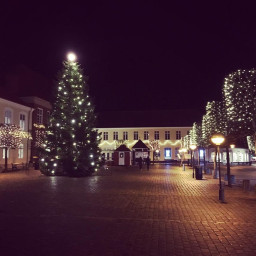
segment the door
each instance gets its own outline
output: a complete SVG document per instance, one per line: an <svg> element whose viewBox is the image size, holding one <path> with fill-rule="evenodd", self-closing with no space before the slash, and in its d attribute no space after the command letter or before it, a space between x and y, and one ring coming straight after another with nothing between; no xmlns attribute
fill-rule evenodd
<svg viewBox="0 0 256 256"><path fill-rule="evenodd" d="M125 157L123 156L125 156L124 152L119 152L119 165L125 165Z"/></svg>

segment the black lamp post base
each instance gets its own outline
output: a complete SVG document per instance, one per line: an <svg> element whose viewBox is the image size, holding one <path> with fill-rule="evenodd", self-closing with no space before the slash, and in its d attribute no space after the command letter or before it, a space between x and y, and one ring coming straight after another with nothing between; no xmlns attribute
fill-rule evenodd
<svg viewBox="0 0 256 256"><path fill-rule="evenodd" d="M219 199L223 204L225 201L225 197L224 190L225 189L221 188L219 190Z"/></svg>

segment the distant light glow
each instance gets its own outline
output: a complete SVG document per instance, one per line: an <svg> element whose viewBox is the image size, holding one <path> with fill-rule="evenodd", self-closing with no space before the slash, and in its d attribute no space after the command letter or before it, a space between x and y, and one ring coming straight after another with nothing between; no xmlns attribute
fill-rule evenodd
<svg viewBox="0 0 256 256"><path fill-rule="evenodd" d="M76 59L77 58L75 54L71 52L67 54L67 58L70 62L74 62Z"/></svg>

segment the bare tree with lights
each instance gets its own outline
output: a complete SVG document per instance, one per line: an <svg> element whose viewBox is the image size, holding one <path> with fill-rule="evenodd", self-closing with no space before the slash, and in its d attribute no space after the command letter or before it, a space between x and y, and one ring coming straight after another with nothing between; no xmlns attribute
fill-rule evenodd
<svg viewBox="0 0 256 256"><path fill-rule="evenodd" d="M3 169L7 170L8 166L8 157L7 155L8 149L13 148L18 148L19 146L22 142L23 134L19 127L13 124L0 124L0 146L4 148L5 162L5 168Z"/></svg>
<svg viewBox="0 0 256 256"><path fill-rule="evenodd" d="M155 157L156 151L157 153L160 149L160 145L158 140L150 140L149 142L149 146L151 147L153 154L153 165L155 161Z"/></svg>
<svg viewBox="0 0 256 256"><path fill-rule="evenodd" d="M88 86L83 71L80 66L75 60L75 55L70 54L67 61L63 62L63 68L59 75L56 86L55 101L53 105L53 110L49 121L49 125L46 131L46 139L44 147L41 153L41 159L40 163L42 172L47 175L54 175L57 173L66 174L70 176L85 176L90 175L99 168L100 156L100 150L98 146L100 139L99 135L95 127L96 117L94 113L94 107L88 93Z"/></svg>

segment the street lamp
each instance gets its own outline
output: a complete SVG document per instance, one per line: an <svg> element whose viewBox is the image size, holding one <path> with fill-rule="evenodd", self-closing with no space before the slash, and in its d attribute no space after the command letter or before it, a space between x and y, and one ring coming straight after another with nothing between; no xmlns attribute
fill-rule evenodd
<svg viewBox="0 0 256 256"><path fill-rule="evenodd" d="M196 145L192 144L190 145L190 149L191 149L193 153L192 154L192 161L193 173L193 177L192 175L193 179L195 175L194 174L194 150L196 149Z"/></svg>
<svg viewBox="0 0 256 256"><path fill-rule="evenodd" d="M221 182L221 177L220 160L220 150L219 146L225 141L225 137L221 134L216 134L211 137L212 144L213 143L217 146L218 162L219 168L218 166L219 172L219 200L222 202L224 202L224 189Z"/></svg>

